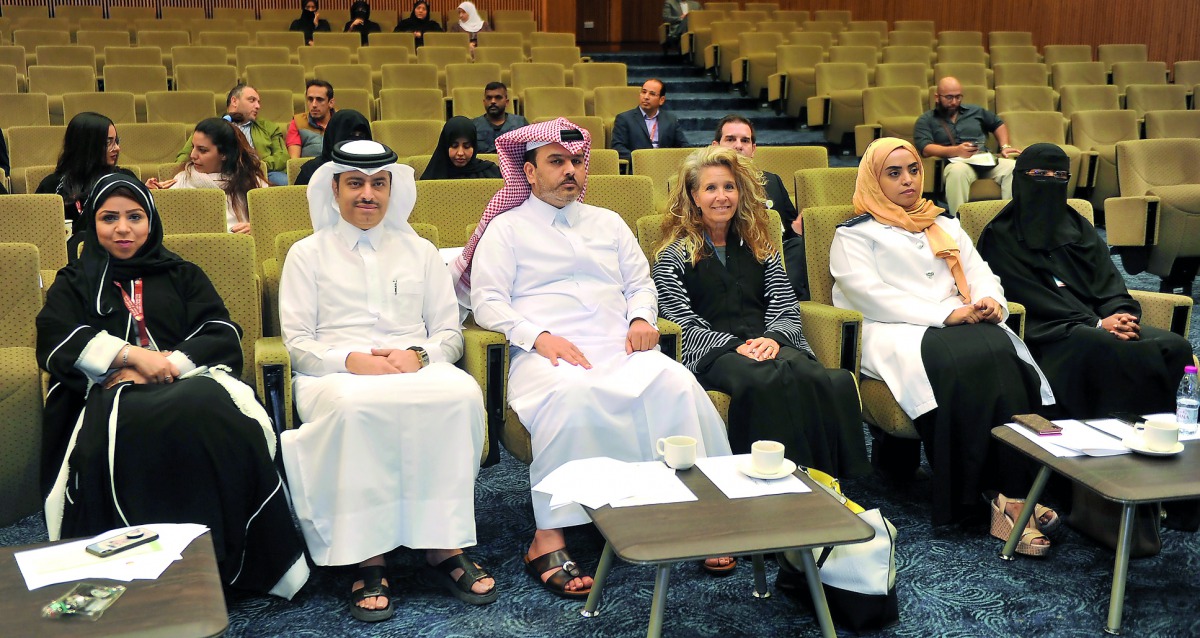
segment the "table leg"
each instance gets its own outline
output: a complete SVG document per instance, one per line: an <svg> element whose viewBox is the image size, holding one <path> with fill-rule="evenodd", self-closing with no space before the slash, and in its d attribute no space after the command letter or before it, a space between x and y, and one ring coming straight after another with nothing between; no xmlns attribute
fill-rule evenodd
<svg viewBox="0 0 1200 638"><path fill-rule="evenodd" d="M820 626L822 638L837 638L828 606L820 580L818 568L810 550L799 551L814 607L814 613Z"/></svg>
<svg viewBox="0 0 1200 638"><path fill-rule="evenodd" d="M599 615L599 606L601 602L603 585L610 569L613 555L612 545L606 541L597 570L593 578L593 583L584 608L580 613L585 617L594 617Z"/></svg>
<svg viewBox="0 0 1200 638"><path fill-rule="evenodd" d="M754 579L754 590L753 595L757 598L769 598L771 595L767 586L764 556L761 554L753 554L752 560Z"/></svg>
<svg viewBox="0 0 1200 638"><path fill-rule="evenodd" d="M1123 503L1118 537L1113 580L1111 591L1107 624L1105 628L1107 634L1120 635L1123 611L1123 604L1128 568L1128 564L1133 534L1133 527L1136 510L1133 503Z"/></svg>
<svg viewBox="0 0 1200 638"><path fill-rule="evenodd" d="M672 563L663 563L656 566L655 588L653 593L651 615L647 634L647 638L661 638L662 629L670 570L674 567Z"/></svg>
<svg viewBox="0 0 1200 638"><path fill-rule="evenodd" d="M1000 557L1005 560L1014 560L1014 553L1019 540L1027 525L1034 511L1035 506L1041 495L1050 476L1050 469L1046 466L1041 466L1019 515L1016 520L1012 531L1002 550Z"/></svg>

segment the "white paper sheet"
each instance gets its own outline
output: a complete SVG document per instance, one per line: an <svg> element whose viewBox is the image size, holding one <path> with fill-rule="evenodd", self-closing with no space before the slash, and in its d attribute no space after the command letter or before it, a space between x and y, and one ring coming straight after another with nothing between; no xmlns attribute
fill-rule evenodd
<svg viewBox="0 0 1200 638"><path fill-rule="evenodd" d="M1124 445L1118 437L1107 435L1075 420L1065 419L1052 422L1063 428L1062 434L1045 436L1039 435L1024 427L1014 423L1006 424L1012 429L1057 457L1062 458L1080 456L1110 456L1130 453L1129 449Z"/></svg>
<svg viewBox="0 0 1200 638"><path fill-rule="evenodd" d="M749 460L749 454L705 458L697 460L697 465L714 484L730 499L792 493L806 493L812 490L794 475L776 479L767 480L751 478L738 470L738 464Z"/></svg>
<svg viewBox="0 0 1200 638"><path fill-rule="evenodd" d="M970 165L986 167L992 167L997 165L997 161L995 157L992 153L984 151L967 157L952 157L947 159L951 163L964 163Z"/></svg>
<svg viewBox="0 0 1200 638"><path fill-rule="evenodd" d="M551 496L550 505L552 509L575 503L594 509L610 504L617 507L691 501L697 499L675 475L675 471L658 461L628 463L605 457L574 460L562 465L544 478L533 489Z"/></svg>
<svg viewBox="0 0 1200 638"><path fill-rule="evenodd" d="M93 538L54 545L49 547L16 553L14 557L30 590L53 584L93 578L104 578L127 582L136 579L157 579L173 562L182 558L181 553L196 538L208 530L206 526L195 524L148 524L115 529L101 534ZM135 527L146 527L159 533L159 540L105 558L95 557L84 549L88 545Z"/></svg>

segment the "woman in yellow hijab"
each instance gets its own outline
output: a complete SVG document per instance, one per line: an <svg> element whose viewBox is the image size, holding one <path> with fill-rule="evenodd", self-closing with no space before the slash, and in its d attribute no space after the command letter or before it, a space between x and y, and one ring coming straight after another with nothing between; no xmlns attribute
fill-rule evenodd
<svg viewBox="0 0 1200 638"><path fill-rule="evenodd" d="M1021 340L1005 326L1006 304L999 280L977 253L959 223L922 196L923 172L920 156L909 142L885 137L872 143L861 161L853 200L856 216L838 227L831 247L830 270L834 278L833 301L836 306L860 311L864 317L861 373L885 382L906 414L914 420L934 473L933 524L960 522L980 512L980 493L994 489L1009 494L1025 494L1031 477L1016 454L991 442L990 429L1010 421L1014 414L1035 412L1054 401L1050 388ZM1018 552L1043 556L1050 542L1037 528L1058 524L1057 514L1041 508L1020 541ZM1021 506L1000 494L991 502L993 535L1007 537ZM910 453L909 472L918 450L879 440L877 461L890 451Z"/></svg>

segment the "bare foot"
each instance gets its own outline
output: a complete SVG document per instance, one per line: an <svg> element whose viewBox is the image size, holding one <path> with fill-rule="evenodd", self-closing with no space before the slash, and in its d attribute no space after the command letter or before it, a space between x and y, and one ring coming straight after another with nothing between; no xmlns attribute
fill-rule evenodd
<svg viewBox="0 0 1200 638"><path fill-rule="evenodd" d="M464 553L461 549L438 550L426 550L426 557L427 563L431 566L435 566L456 555ZM476 594L486 594L494 588L495 582L493 578L489 577L479 580L473 583L471 589ZM464 572L461 568L456 568L450 574L451 578L456 581L462 576ZM480 568L479 563L475 563L476 568Z"/></svg>
<svg viewBox="0 0 1200 638"><path fill-rule="evenodd" d="M388 598L383 596L365 598L357 603L358 606L364 609L373 611L386 608L389 602ZM367 560L359 564L360 567L378 566L382 566L386 564L383 554ZM361 580L356 580L352 586L352 593L356 592L364 587L365 583ZM381 582L385 586L390 585L385 577Z"/></svg>
<svg viewBox="0 0 1200 638"><path fill-rule="evenodd" d="M531 560L556 550L565 549L565 537L561 529L551 529L547 530L537 529L526 558ZM593 580L591 576L584 576L573 579L566 583L564 588L568 591L577 591L586 590L592 586ZM555 572L560 571L560 567L555 567L541 574L541 581L546 582Z"/></svg>
<svg viewBox="0 0 1200 638"><path fill-rule="evenodd" d="M711 557L704 560L704 563L706 567L718 569L726 568L730 565L734 563L735 559L729 556L724 556L722 557Z"/></svg>

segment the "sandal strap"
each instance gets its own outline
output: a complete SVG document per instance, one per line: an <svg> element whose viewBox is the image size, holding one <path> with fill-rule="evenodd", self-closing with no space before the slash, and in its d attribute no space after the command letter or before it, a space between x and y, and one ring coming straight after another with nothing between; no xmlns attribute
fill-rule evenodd
<svg viewBox="0 0 1200 638"><path fill-rule="evenodd" d="M364 584L363 587L351 593L359 599L370 597L380 597L378 596L390 597L390 587L382 582L385 577L385 567L380 565L374 565L370 566L361 566L356 569L355 574L355 580L362 580Z"/></svg>
<svg viewBox="0 0 1200 638"><path fill-rule="evenodd" d="M463 552L448 558L434 567L449 576L456 569L461 569L463 572L458 579L454 581L456 586L465 593L475 593L472 588L472 584L491 576L486 571L479 567Z"/></svg>
<svg viewBox="0 0 1200 638"><path fill-rule="evenodd" d="M564 583L572 578L579 578L583 576L582 571L564 548L550 552L529 561L532 570L540 574L556 567L560 570L552 575L549 580L553 581L565 573L569 578L563 581Z"/></svg>

